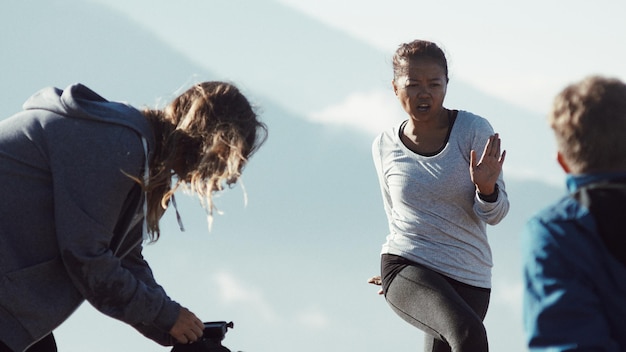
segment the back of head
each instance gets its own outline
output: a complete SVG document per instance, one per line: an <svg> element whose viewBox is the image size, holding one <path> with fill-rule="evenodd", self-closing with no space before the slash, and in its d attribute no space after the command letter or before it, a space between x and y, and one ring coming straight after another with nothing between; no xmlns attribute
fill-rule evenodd
<svg viewBox="0 0 626 352"><path fill-rule="evenodd" d="M179 186L183 186L190 191L198 195L210 214L214 208L212 198L214 192L222 190L225 185L232 185L238 180L247 161L267 138L267 126L258 120L258 116L245 96L233 85L227 82L211 81L196 84L177 97L163 110L149 110L143 112L156 125L157 146L151 167L151 174L148 188L148 222L150 231L158 237L158 221L169 200ZM172 172L177 176L176 184L170 188Z"/></svg>
<svg viewBox="0 0 626 352"><path fill-rule="evenodd" d="M180 169L176 170L179 181L187 184L193 192L205 197L210 197L211 193L223 189L223 183L230 184L236 182L249 158L265 139L267 127L257 119L257 115L248 100L234 85L224 82L213 81L196 84L171 102L165 109L165 118L175 127L166 145L173 150L180 150L174 155L178 158Z"/></svg>
<svg viewBox="0 0 626 352"><path fill-rule="evenodd" d="M265 126L257 120L257 116L247 98L233 85L229 83L216 81L210 81L194 85L171 102L165 109L165 117L175 127L175 132L195 140L201 147L196 157L200 158L213 147L221 143L229 147L238 147L239 156L246 161L251 154L256 150L264 138L259 134L260 130L265 131ZM193 160L197 163L201 160Z"/></svg>
<svg viewBox="0 0 626 352"><path fill-rule="evenodd" d="M555 98L552 111L549 116L548 121L555 134L558 148L573 173L583 173L609 171L626 171L626 85L618 79L595 76L591 76L579 82L569 85Z"/></svg>
<svg viewBox="0 0 626 352"><path fill-rule="evenodd" d="M448 66L446 57L442 49L433 42L422 40L414 40L412 42L401 44L396 51L393 57L393 65L394 79L396 79L407 74L407 63L412 60L430 60L438 64L444 69L446 80L448 79Z"/></svg>

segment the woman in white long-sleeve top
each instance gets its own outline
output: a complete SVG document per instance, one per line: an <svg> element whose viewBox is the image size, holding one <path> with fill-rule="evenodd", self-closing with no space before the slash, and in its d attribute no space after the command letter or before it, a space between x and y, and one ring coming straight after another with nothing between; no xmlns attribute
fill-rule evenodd
<svg viewBox="0 0 626 352"><path fill-rule="evenodd" d="M391 308L405 320L426 333L425 351L464 351L479 352L488 351L487 335L482 322L486 314L490 297L492 256L486 233L486 224L496 225L508 212L509 204L502 175L502 167L506 153L501 150L500 139L486 119L465 111L447 109L443 105L448 83L447 61L442 50L432 42L417 40L400 46L393 57L394 77L392 83L395 94L408 116L407 120L378 136L372 144L373 158L379 180L390 231L382 248L381 265L381 276L370 279L372 283L382 284L382 292Z"/></svg>

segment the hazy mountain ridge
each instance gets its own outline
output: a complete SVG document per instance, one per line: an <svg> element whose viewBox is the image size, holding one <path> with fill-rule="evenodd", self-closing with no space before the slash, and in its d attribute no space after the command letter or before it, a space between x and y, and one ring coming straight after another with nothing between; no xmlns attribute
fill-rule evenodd
<svg viewBox="0 0 626 352"><path fill-rule="evenodd" d="M381 84L387 86L390 76L379 77L375 74L382 65L387 66L389 57L374 48L343 33L323 25L313 19L279 3L269 0L247 1L200 1L168 2L108 0L101 2L133 15L134 20L151 29L172 46L177 48L203 66L226 78L242 82L247 87L261 92L270 99L277 101L291 113L304 113L314 111L341 100L349 93L362 88L369 89ZM133 10L141 8L140 12Z"/></svg>
<svg viewBox="0 0 626 352"><path fill-rule="evenodd" d="M154 105L158 96L170 100L174 90L188 83L197 74L201 74L203 79L211 79L215 75L193 64L190 60L171 50L164 50L164 44L150 32L125 19L121 14L104 7L84 1L65 0L47 1L11 1L11 6L5 6L0 13L0 43L3 49L0 59L2 102L0 109L1 116L5 117L21 109L21 104L34 92L46 86L55 86L62 88L76 82L84 83L108 99L129 101L137 106Z"/></svg>
<svg viewBox="0 0 626 352"><path fill-rule="evenodd" d="M391 85L392 72L391 64L393 52L384 52L346 34L326 26L311 18L273 0L260 0L252 2L232 1L227 2L190 0L180 3L169 2L106 0L107 4L132 15L143 27L151 29L168 43L203 67L227 79L232 79L276 102L290 115L305 116L343 102L353 93L389 92L392 96ZM558 182L560 173L553 158L555 147L549 130L542 116L487 95L456 77L453 66L451 68L451 79L446 100L446 107L467 110L488 118L496 130L501 133L505 147L510 152L507 167L517 174L553 183ZM389 119L391 117L365 115L369 118ZM359 127L347 126L357 132ZM416 31L421 23L416 20ZM197 30L200 23L203 31ZM454 63L455 57L448 59Z"/></svg>
<svg viewBox="0 0 626 352"><path fill-rule="evenodd" d="M357 131L309 123L295 107L302 103L302 113L339 101L353 89L373 89L388 85L388 79L369 74L368 66L381 64L386 56L316 22L296 17L281 23L281 16L293 17L293 12L267 1L252 2L248 11L233 19L235 2L209 2L213 7L212 23L222 29L218 43L212 42L215 73L172 49L148 30L109 8L85 1L66 0L15 2L0 13L0 67L3 102L0 106L1 119L19 110L23 101L38 89L52 84L61 87L79 80L111 100L126 100L136 105L151 104L159 97L170 99L173 90L192 80L232 78L262 107L262 117L270 129L270 139L248 165L243 180L250 202L245 208L240 186L221 195L216 202L225 215L216 215L212 234L207 234L204 213L193 198L181 196L178 201L188 232L179 235L172 212L165 214L163 240L145 250L159 280L173 297L199 310L208 319L234 319L238 327L228 336L229 346L250 351L393 350L422 339L393 314L364 280L378 271L378 252L387 230L377 182L370 156L371 137ZM495 256L494 282L520 279L518 237L525 219L563 191L548 184L507 178L507 189L512 202L510 215L498 226L488 228ZM486 96L453 79L449 93L449 105L483 114L508 136L531 134L526 112ZM89 346L88 350L130 350L129 345L137 344L146 350L156 347L129 328L116 322L123 336L97 347L101 332L84 323L77 314L60 330L60 343L66 346ZM223 303L211 288L213 276L223 269L261 290L277 321L248 306ZM489 314L491 337L494 350L511 350L509 343L519 341L520 321L510 321L509 308L494 302ZM246 30L230 31L226 28L242 27L251 19L261 34L277 36L272 47L253 39L253 48L240 45ZM323 313L319 331L299 324L294 317L309 309ZM509 150L511 161L525 153L536 156L531 144L528 149ZM291 25L294 42L276 40ZM246 68L240 77L217 71L221 65L233 73L237 67ZM264 53L291 44L292 57L285 57L284 52ZM256 53L264 57L263 65L246 67ZM274 30L264 32L258 29L276 15ZM364 338L382 334L394 336L395 342ZM331 37L336 40L329 44L319 39ZM287 66L291 59L302 63ZM77 335L86 336L89 341L79 340ZM305 37L305 45L296 41ZM173 12L164 16L176 18ZM265 90L262 81L269 81Z"/></svg>

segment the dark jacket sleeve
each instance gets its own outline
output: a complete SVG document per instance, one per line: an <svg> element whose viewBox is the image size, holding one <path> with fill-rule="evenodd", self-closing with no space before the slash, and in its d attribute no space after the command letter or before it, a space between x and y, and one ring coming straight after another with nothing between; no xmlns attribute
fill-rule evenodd
<svg viewBox="0 0 626 352"><path fill-rule="evenodd" d="M132 273L133 273L134 277L141 281L147 286L161 291L163 295L167 296L165 291L155 280L151 269L142 254L143 245L139 244L127 255L122 260L122 265ZM132 326L145 336L164 346L170 346L174 344L174 341L172 337L168 332L173 324L173 322L164 321L159 323L140 323ZM168 326L169 328L165 331L159 328L158 326ZM139 224L136 229L140 234L141 230L141 224Z"/></svg>
<svg viewBox="0 0 626 352"><path fill-rule="evenodd" d="M94 307L105 314L134 326L140 324L153 325L161 331L169 331L178 316L180 306L166 295L161 287L145 282L147 264L143 271L134 266L132 271L129 265L124 265L111 249L111 243L137 240L130 238L115 238L115 229L121 216L135 216L123 213L124 205L131 190L137 184L128 175L141 175L141 169L145 159L141 140L134 131L117 125L72 119L61 119L53 126L48 126L48 150L53 183L56 232L61 256L74 285ZM142 278L136 276L141 271Z"/></svg>
<svg viewBox="0 0 626 352"><path fill-rule="evenodd" d="M586 237L591 230L591 226L582 222L552 220L547 222L535 217L527 223L523 235L522 247L524 260L524 321L528 346L531 351L620 351L610 332L611 328L593 280L600 268L595 264L599 261L594 256L597 251L592 243L581 239Z"/></svg>

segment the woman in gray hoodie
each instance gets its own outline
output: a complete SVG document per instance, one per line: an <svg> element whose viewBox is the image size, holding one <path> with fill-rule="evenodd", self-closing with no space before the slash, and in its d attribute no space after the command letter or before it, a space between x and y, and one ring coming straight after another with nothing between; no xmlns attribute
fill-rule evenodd
<svg viewBox="0 0 626 352"><path fill-rule="evenodd" d="M237 181L248 159L266 138L267 127L260 121L246 98L231 84L220 82L204 82L193 86L161 110L138 110L126 104L108 101L79 83L65 89L45 88L25 102L23 111L0 122L0 184L3 200L0 204L0 351L57 351L52 331L64 321L86 300L104 314L128 323L146 336L163 345L193 342L201 336L204 324L194 314L168 297L163 288L156 283L150 268L142 256L143 241L156 241L159 236L159 220L179 186L185 185L202 199L210 214L213 208L210 195Z"/></svg>

